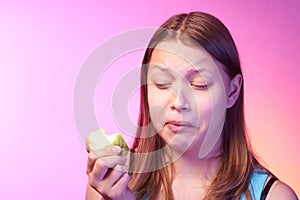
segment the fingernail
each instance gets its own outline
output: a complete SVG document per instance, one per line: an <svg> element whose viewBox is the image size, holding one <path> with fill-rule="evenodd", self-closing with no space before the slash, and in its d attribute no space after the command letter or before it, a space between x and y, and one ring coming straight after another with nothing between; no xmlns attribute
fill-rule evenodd
<svg viewBox="0 0 300 200"><path fill-rule="evenodd" d="M112 151L116 153L120 153L121 152L121 148L118 146L114 146L112 149Z"/></svg>

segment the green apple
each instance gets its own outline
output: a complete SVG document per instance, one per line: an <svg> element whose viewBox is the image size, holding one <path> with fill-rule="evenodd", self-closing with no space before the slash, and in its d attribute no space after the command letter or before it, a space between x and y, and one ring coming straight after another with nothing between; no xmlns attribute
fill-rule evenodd
<svg viewBox="0 0 300 200"><path fill-rule="evenodd" d="M117 134L112 134L110 135L105 132L102 128L95 130L90 133L87 138L87 147L88 151L93 151L97 149L99 149L105 146L110 144L120 146L122 150L121 153L121 155L126 156L129 150L129 148L128 146L120 134L116 133ZM109 143L107 145L107 141L108 139Z"/></svg>
<svg viewBox="0 0 300 200"><path fill-rule="evenodd" d="M129 151L129 147L128 146L121 135L117 133L116 134L108 135L106 135L106 137L109 141L111 144L115 145L120 146L122 150L121 154L124 156L127 155L128 151Z"/></svg>

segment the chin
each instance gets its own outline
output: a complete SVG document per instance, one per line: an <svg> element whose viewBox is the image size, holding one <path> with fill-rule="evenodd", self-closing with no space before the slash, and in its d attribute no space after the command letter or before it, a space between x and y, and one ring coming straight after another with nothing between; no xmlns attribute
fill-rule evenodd
<svg viewBox="0 0 300 200"><path fill-rule="evenodd" d="M189 149L190 149L191 146L194 146L193 142L193 138L191 138L181 135L176 135L176 136L165 138L163 136L163 138L166 143L170 148L173 152L174 149L175 151L183 153Z"/></svg>

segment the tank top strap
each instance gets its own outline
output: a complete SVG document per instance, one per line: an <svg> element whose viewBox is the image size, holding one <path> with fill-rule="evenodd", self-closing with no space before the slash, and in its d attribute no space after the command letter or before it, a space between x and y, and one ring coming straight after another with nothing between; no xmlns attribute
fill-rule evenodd
<svg viewBox="0 0 300 200"><path fill-rule="evenodd" d="M268 177L268 173L265 173L253 172L251 177L250 182L248 187L252 198L254 200L260 200L261 195L266 181ZM246 200L246 199L243 193L240 199L242 200Z"/></svg>

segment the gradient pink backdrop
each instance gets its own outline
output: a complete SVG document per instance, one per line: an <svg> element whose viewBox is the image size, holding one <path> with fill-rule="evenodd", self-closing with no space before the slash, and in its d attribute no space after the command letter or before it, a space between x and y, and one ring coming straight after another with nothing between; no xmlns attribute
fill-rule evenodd
<svg viewBox="0 0 300 200"><path fill-rule="evenodd" d="M0 168L0 199L84 199L87 179L85 172L87 154L77 133L73 117L72 100L75 81L81 65L95 47L113 35L133 28L158 26L171 15L181 12L187 12L195 10L207 11L221 19L231 31L238 47L245 75L246 105L246 115L253 146L272 171L296 190L300 196L300 137L299 133L300 93L300 59L299 52L300 38L300 3L296 0L278 1L262 0L245 1L235 0L221 1L214 0L116 1L109 0L101 1L8 1L0 0L0 131L1 135L0 144L1 163ZM105 126L109 130L115 130L114 123ZM136 110L131 114L136 117ZM102 115L100 111L97 116Z"/></svg>

